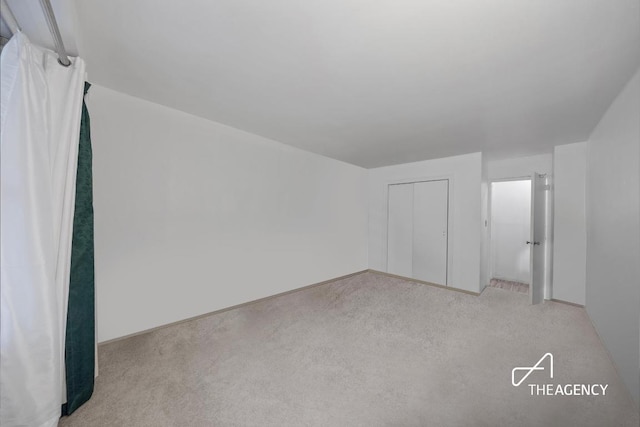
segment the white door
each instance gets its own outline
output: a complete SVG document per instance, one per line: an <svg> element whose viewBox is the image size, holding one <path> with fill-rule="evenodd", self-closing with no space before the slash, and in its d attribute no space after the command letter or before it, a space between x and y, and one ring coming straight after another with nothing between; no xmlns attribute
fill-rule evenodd
<svg viewBox="0 0 640 427"><path fill-rule="evenodd" d="M527 242L531 247L530 255L531 271L530 287L529 291L532 304L537 304L542 302L544 297L544 250L546 244L545 239L545 221L546 199L545 195L546 189L546 178L538 173L532 173L531 209L531 232L529 241Z"/></svg>
<svg viewBox="0 0 640 427"><path fill-rule="evenodd" d="M413 196L414 188L413 184L395 184L388 187L388 227L387 272L406 277L412 277L413 225Z"/></svg>
<svg viewBox="0 0 640 427"><path fill-rule="evenodd" d="M414 184L413 207L413 250L412 257L413 273L412 278L442 285L447 285L447 253L448 231L448 180L440 180L438 181L418 182Z"/></svg>

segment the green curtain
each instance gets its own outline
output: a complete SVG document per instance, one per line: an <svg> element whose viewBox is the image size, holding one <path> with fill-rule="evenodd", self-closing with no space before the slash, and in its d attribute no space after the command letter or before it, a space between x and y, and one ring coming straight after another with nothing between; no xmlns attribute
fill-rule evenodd
<svg viewBox="0 0 640 427"><path fill-rule="evenodd" d="M71 264L65 350L67 403L62 406L62 415L69 415L89 399L93 393L95 366L95 309L94 286L94 234L92 176L92 153L90 133L90 119L86 105L83 99L80 133L76 185L75 209L73 227ZM89 90L90 84L85 81L84 94Z"/></svg>

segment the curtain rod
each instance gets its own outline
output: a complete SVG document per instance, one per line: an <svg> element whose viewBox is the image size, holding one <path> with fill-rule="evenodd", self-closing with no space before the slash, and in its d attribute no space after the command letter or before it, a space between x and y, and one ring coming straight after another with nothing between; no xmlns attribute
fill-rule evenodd
<svg viewBox="0 0 640 427"><path fill-rule="evenodd" d="M63 42L50 0L40 0L41 5L49 28L51 34L54 40L55 48L58 55L58 63L66 67L72 64L68 57Z"/></svg>
<svg viewBox="0 0 640 427"><path fill-rule="evenodd" d="M55 49L58 56L58 62L65 67L71 65L71 61L69 59L65 48L62 39L53 10L50 0L39 0L50 32L54 41ZM6 1L7 0L1 0L2 12L2 17L13 34L21 30L21 28Z"/></svg>
<svg viewBox="0 0 640 427"><path fill-rule="evenodd" d="M14 34L21 29L8 5L5 0L1 0L1 10L2 18L9 28L13 35Z"/></svg>

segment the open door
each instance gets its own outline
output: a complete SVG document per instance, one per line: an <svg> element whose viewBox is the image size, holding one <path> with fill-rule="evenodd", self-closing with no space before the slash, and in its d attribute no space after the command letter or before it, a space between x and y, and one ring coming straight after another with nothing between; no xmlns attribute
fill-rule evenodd
<svg viewBox="0 0 640 427"><path fill-rule="evenodd" d="M529 291L531 304L538 304L542 302L544 298L544 249L545 243L546 199L545 195L546 187L546 176L533 172L531 180L531 227L530 238L527 244L531 245L530 256L530 284Z"/></svg>

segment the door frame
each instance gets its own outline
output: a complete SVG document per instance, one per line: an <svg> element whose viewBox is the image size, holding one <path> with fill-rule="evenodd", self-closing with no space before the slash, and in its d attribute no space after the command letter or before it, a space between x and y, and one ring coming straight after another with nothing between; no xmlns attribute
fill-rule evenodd
<svg viewBox="0 0 640 427"><path fill-rule="evenodd" d="M454 225L454 208L453 204L454 196L454 175L448 174L440 175L422 176L389 180L385 181L384 190L384 194L386 205L384 222L385 226L381 227L383 244L381 258L383 261L384 271L388 272L388 246L389 204L389 187L392 185L411 184L423 182L438 181L448 180L447 209L447 239L446 270L446 282L443 286L449 286L453 273L453 253L454 241L453 237L455 228Z"/></svg>

